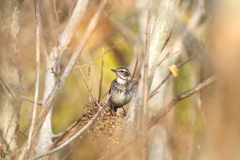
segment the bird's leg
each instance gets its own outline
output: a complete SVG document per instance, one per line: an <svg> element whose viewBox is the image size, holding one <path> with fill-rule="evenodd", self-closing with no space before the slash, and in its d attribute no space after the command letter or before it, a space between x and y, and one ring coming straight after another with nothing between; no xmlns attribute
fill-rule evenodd
<svg viewBox="0 0 240 160"><path fill-rule="evenodd" d="M115 114L114 110L110 108L111 115L114 116L115 116Z"/></svg>
<svg viewBox="0 0 240 160"><path fill-rule="evenodd" d="M115 114L115 110L114 112L115 109L113 105L111 103L110 106L109 110L112 116L116 115Z"/></svg>
<svg viewBox="0 0 240 160"><path fill-rule="evenodd" d="M126 112L123 106L120 108L122 108L124 113L123 112L124 118L126 116Z"/></svg>

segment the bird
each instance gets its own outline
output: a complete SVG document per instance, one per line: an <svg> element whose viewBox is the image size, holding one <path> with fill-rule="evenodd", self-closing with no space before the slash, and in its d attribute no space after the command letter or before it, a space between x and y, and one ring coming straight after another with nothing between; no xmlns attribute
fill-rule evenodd
<svg viewBox="0 0 240 160"><path fill-rule="evenodd" d="M135 88L133 83L132 80L130 71L126 68L124 67L120 67L116 69L111 69L111 71L115 72L116 76L116 79L112 81L109 92L109 99L110 109L114 115L116 113L118 108L122 108L124 112L124 115L126 115L126 113L123 107L125 105L128 103L129 103L133 96Z"/></svg>

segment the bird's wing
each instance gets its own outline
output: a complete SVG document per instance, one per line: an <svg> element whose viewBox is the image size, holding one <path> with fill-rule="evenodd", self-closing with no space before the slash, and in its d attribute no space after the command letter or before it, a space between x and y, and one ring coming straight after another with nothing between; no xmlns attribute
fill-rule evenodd
<svg viewBox="0 0 240 160"><path fill-rule="evenodd" d="M112 87L115 82L115 80L113 81L112 82L108 93L111 94Z"/></svg>

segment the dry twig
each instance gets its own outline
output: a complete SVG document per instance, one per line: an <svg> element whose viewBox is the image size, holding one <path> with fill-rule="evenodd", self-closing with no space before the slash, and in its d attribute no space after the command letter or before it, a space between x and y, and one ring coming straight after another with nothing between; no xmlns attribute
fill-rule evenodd
<svg viewBox="0 0 240 160"><path fill-rule="evenodd" d="M80 66L79 67L79 63L77 61L78 68L85 83L85 85L86 85L90 95L91 95L93 101L94 97L94 96L91 90L90 89L90 85L88 85L87 80L86 82L85 76L84 76Z"/></svg>
<svg viewBox="0 0 240 160"><path fill-rule="evenodd" d="M70 74L77 60L77 59L82 52L91 34L96 26L101 14L104 9L107 2L107 0L103 0L101 4L99 6L97 10L89 24L86 30L82 40L78 45L75 51L72 55L62 75L56 83L54 88L50 95L49 95L47 100L43 106L43 110L41 111L39 116L38 119L38 123L34 129L33 138L36 137L36 136L44 121L49 110L53 103L56 98L57 94L59 93L65 82L67 78Z"/></svg>
<svg viewBox="0 0 240 160"><path fill-rule="evenodd" d="M165 83L172 74L172 72L169 72L169 73L157 87L150 93L148 99L152 98L152 97L158 93L158 89ZM193 58L195 54L194 53L191 57L181 64L177 66L178 69L185 65L187 63Z"/></svg>
<svg viewBox="0 0 240 160"><path fill-rule="evenodd" d="M148 15L147 20L146 35L145 52L144 69L143 86L143 90L142 109L141 126L141 158L142 160L146 160L147 158L147 128L146 124L147 118L147 108L148 92L148 70L149 52L150 32L151 24L151 16L152 4L151 0L149 0L148 7Z"/></svg>
<svg viewBox="0 0 240 160"><path fill-rule="evenodd" d="M103 55L104 55L111 51L112 50L119 45L124 41L124 38L123 38L119 41L121 42L119 42L103 53ZM102 58L102 54L101 56L99 56L89 62L88 63L81 66L80 65L81 68L89 66L91 64L97 60L101 58Z"/></svg>
<svg viewBox="0 0 240 160"><path fill-rule="evenodd" d="M170 48L168 52L163 59L156 65L159 66L160 66L163 61L172 56L180 52L178 51L177 51L171 54L169 53L173 50L171 49Z"/></svg>
<svg viewBox="0 0 240 160"><path fill-rule="evenodd" d="M175 104L179 102L179 101L189 97L194 94L200 91L206 87L211 84L216 80L215 76L213 76L211 77L199 84L195 87L185 92L180 93L169 102L167 106L160 110L156 116L152 117L148 123L147 124L148 130L158 123L160 119L164 117L172 108ZM134 142L139 136L137 132L136 134L131 137L128 137L128 140L125 141L120 144L119 147L116 148L110 152L106 154L100 158L98 159L101 160L108 159L118 154L125 148Z"/></svg>
<svg viewBox="0 0 240 160"><path fill-rule="evenodd" d="M25 100L33 103L35 101L31 99L24 96L20 97ZM42 102L40 101L37 102L38 105L42 105Z"/></svg>
<svg viewBox="0 0 240 160"><path fill-rule="evenodd" d="M137 67L138 67L139 57L139 51L140 53L139 45L136 46L136 51L137 57L134 70L132 77L132 79L133 79L136 73Z"/></svg>
<svg viewBox="0 0 240 160"><path fill-rule="evenodd" d="M89 102L90 102L94 99L91 99L91 87L90 83L91 85L90 81L91 69L90 65L88 68L88 86L90 91L89 92Z"/></svg>
<svg viewBox="0 0 240 160"><path fill-rule="evenodd" d="M32 114L31 123L28 136L27 142L27 146L23 152L23 155L27 157L28 157L28 153L31 147L32 137L33 132L35 124L36 115L37 109L38 96L39 92L40 74L40 28L40 19L39 4L39 0L34 0L35 8L36 27L36 75L35 88L35 92L33 106Z"/></svg>
<svg viewBox="0 0 240 160"><path fill-rule="evenodd" d="M102 86L103 73L104 63L104 49L103 47L101 53L102 59L102 63L101 70L101 74L99 88L99 92L98 103L100 103L101 94Z"/></svg>
<svg viewBox="0 0 240 160"><path fill-rule="evenodd" d="M50 155L58 151L67 145L71 142L76 138L78 137L90 127L94 122L100 114L104 108L105 107L101 107L97 102L95 103L99 106L99 110L95 116L82 128L75 134L62 144L59 146L45 153L41 154L29 159L29 160L33 160L38 159L44 157L48 155Z"/></svg>

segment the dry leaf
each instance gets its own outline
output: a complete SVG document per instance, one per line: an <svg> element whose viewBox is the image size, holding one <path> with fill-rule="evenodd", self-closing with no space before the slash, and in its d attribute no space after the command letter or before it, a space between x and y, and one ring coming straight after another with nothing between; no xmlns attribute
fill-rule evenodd
<svg viewBox="0 0 240 160"><path fill-rule="evenodd" d="M178 69L176 65L172 65L168 67L171 72L174 76L175 77L177 77L178 73Z"/></svg>

